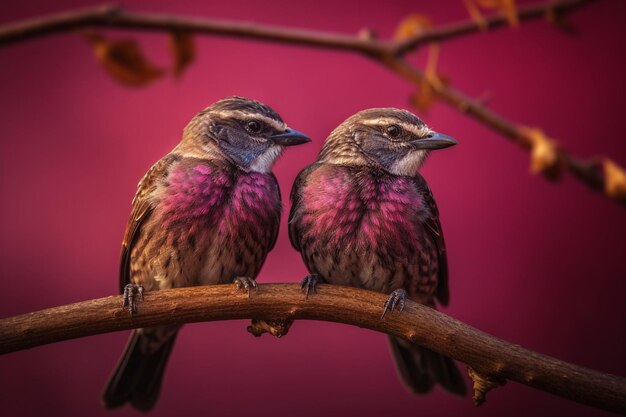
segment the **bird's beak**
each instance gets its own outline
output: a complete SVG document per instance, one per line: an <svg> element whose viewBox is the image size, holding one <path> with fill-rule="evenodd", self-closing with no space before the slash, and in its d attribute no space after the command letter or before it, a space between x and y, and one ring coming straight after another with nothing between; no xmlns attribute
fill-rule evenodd
<svg viewBox="0 0 626 417"><path fill-rule="evenodd" d="M293 129L288 128L284 133L277 134L270 136L270 139L276 144L284 146L290 146L302 144L312 141L309 137L300 132Z"/></svg>
<svg viewBox="0 0 626 417"><path fill-rule="evenodd" d="M421 139L413 141L413 145L418 149L430 150L443 149L458 144L458 141L449 136L439 133L435 132L431 132L429 135Z"/></svg>

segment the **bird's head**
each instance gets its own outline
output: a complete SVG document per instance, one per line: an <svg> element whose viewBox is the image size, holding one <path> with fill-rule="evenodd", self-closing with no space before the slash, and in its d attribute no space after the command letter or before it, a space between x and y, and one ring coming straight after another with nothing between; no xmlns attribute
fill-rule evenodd
<svg viewBox="0 0 626 417"><path fill-rule="evenodd" d="M411 176L415 175L429 154L431 150L447 148L458 143L451 137L432 131L420 118L405 110L390 108L375 108L361 111L350 117L332 132L326 141L318 159L321 162L356 166L360 165L377 166L392 174Z"/></svg>
<svg viewBox="0 0 626 417"><path fill-rule="evenodd" d="M183 139L177 147L176 151L187 156L193 156L201 158L214 157L225 157L245 171L267 172L271 171L273 165L286 146L302 144L311 141L307 136L288 127L274 110L265 104L250 99L239 97L228 97L213 104L195 116L185 128Z"/></svg>

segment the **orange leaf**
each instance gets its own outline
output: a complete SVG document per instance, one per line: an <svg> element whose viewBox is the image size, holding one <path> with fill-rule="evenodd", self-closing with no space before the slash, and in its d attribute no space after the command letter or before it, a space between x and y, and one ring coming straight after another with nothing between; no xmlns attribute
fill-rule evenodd
<svg viewBox="0 0 626 417"><path fill-rule="evenodd" d="M168 37L170 50L171 50L174 60L172 72L177 79L187 67L195 59L196 53L195 43L192 35L189 32L173 31L170 32Z"/></svg>
<svg viewBox="0 0 626 417"><path fill-rule="evenodd" d="M106 71L115 79L122 84L135 87L144 86L161 77L165 73L162 69L155 66L145 57L135 40L129 39L112 40L103 35L94 32L90 32L85 35L94 48L95 56L101 63Z"/></svg>
<svg viewBox="0 0 626 417"><path fill-rule="evenodd" d="M438 90L445 85L449 84L449 80L445 77L438 75L436 71L440 49L438 44L431 44L425 71L425 76L418 84L418 91L410 97L411 104L418 109L422 111L427 111L438 98Z"/></svg>
<svg viewBox="0 0 626 417"><path fill-rule="evenodd" d="M440 49L439 44L435 43L430 45L427 61L425 73L430 82L438 83L439 82L436 71L437 68Z"/></svg>
<svg viewBox="0 0 626 417"><path fill-rule="evenodd" d="M612 198L622 200L626 200L626 171L621 167L611 160L606 157L603 162L604 168L604 186L606 195Z"/></svg>
<svg viewBox="0 0 626 417"><path fill-rule="evenodd" d="M472 18L482 29L486 29L486 23L484 18L480 12L479 7L488 10L499 10L506 18L511 26L516 27L519 23L515 2L515 0L464 0L469 13Z"/></svg>
<svg viewBox="0 0 626 417"><path fill-rule="evenodd" d="M529 138L531 149L531 172L544 174L548 178L554 180L559 179L562 173L563 169L557 143L552 139L546 136L541 129L524 127L520 129Z"/></svg>
<svg viewBox="0 0 626 417"><path fill-rule="evenodd" d="M487 30L487 24L478 7L476 3L472 0L464 0L464 2L472 20L483 30Z"/></svg>
<svg viewBox="0 0 626 417"><path fill-rule="evenodd" d="M439 97L438 92L429 79L425 78L418 85L418 91L414 93L410 96L410 104L419 110L426 112ZM447 85L449 82L447 78L437 76L436 83L443 86Z"/></svg>
<svg viewBox="0 0 626 417"><path fill-rule="evenodd" d="M407 17L403 20L401 22L397 28L394 38L397 40L403 40L417 35L423 32L427 29L432 27L433 25L430 19L424 15L418 14L414 14Z"/></svg>
<svg viewBox="0 0 626 417"><path fill-rule="evenodd" d="M427 111L437 99L437 95L428 81L425 79L418 84L418 91L410 96L410 101L411 105L421 111Z"/></svg>
<svg viewBox="0 0 626 417"><path fill-rule="evenodd" d="M519 26L519 21L516 7L515 0L501 0L500 3L501 4L500 8L502 12L506 17L509 23L513 27Z"/></svg>

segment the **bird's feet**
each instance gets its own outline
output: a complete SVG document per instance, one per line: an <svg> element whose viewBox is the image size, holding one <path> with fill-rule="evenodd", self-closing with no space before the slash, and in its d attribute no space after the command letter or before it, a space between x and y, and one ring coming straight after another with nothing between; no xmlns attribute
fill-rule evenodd
<svg viewBox="0 0 626 417"><path fill-rule="evenodd" d="M389 296L387 300L384 304L384 309L382 314L381 319L383 319L387 311L392 311L398 307L398 311L403 311L405 305L405 301L407 297L407 292L403 289L397 289L392 292Z"/></svg>
<svg viewBox="0 0 626 417"><path fill-rule="evenodd" d="M258 287L256 282L253 278L247 277L237 277L234 281L235 284L238 289L242 289L242 288L246 289L248 294L248 298L250 297L251 287L258 291Z"/></svg>
<svg viewBox="0 0 626 417"><path fill-rule="evenodd" d="M128 308L131 318L137 311L137 305L139 300L143 301L143 293L144 289L143 286L136 284L129 284L124 287L123 296L123 301L122 305L124 308Z"/></svg>
<svg viewBox="0 0 626 417"><path fill-rule="evenodd" d="M301 282L301 289L305 295L305 299L308 299L309 292L316 293L316 288L317 284L322 283L323 279L317 274L310 274L305 276Z"/></svg>

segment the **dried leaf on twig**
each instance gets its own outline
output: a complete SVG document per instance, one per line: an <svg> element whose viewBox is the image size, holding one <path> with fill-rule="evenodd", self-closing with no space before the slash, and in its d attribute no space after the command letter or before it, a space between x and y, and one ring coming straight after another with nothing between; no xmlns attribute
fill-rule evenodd
<svg viewBox="0 0 626 417"><path fill-rule="evenodd" d="M626 171L620 166L608 158L603 159L604 175L604 188L606 195L612 198L620 200L626 200Z"/></svg>
<svg viewBox="0 0 626 417"><path fill-rule="evenodd" d="M527 145L530 145L531 153L531 172L536 173L541 173L549 179L556 180L561 177L564 167L560 155L557 143L546 135L542 130L535 128L522 127L521 132L528 141Z"/></svg>
<svg viewBox="0 0 626 417"><path fill-rule="evenodd" d="M190 32L174 31L170 31L168 39L170 48L174 61L172 71L175 77L178 78L187 67L194 61L196 54L196 49L194 39Z"/></svg>
<svg viewBox="0 0 626 417"><path fill-rule="evenodd" d="M407 17L401 21L396 30L394 38L397 40L404 40L410 38L419 34L423 32L427 29L433 27L432 21L427 17L423 15L419 14L412 14Z"/></svg>
<svg viewBox="0 0 626 417"><path fill-rule="evenodd" d="M447 77L439 75L436 70L437 68L439 53L440 49L439 44L430 44L429 53L425 71L425 77L421 79L418 85L418 91L410 96L411 105L422 111L427 111L438 98L439 96L438 91L450 83Z"/></svg>
<svg viewBox="0 0 626 417"><path fill-rule="evenodd" d="M87 32L86 37L93 46L96 58L100 61L106 71L116 80L124 85L136 87L144 86L161 77L164 73L163 69L159 68L150 62L145 56L138 45L137 42L131 39L110 39L101 34L94 32Z"/></svg>
<svg viewBox="0 0 626 417"><path fill-rule="evenodd" d="M432 105L436 101L437 97L436 93L433 90L428 81L424 80L419 83L418 87L418 91L414 93L410 96L410 104L418 110L426 112Z"/></svg>
<svg viewBox="0 0 626 417"><path fill-rule="evenodd" d="M504 15L511 26L516 28L519 24L519 20L515 3L515 0L464 0L464 2L472 20L483 30L487 30L487 23L480 10L481 8L485 10L499 10Z"/></svg>
<svg viewBox="0 0 626 417"><path fill-rule="evenodd" d="M476 24L478 26L483 30L487 30L487 24L485 20L476 3L472 0L464 0L465 5L471 18Z"/></svg>

